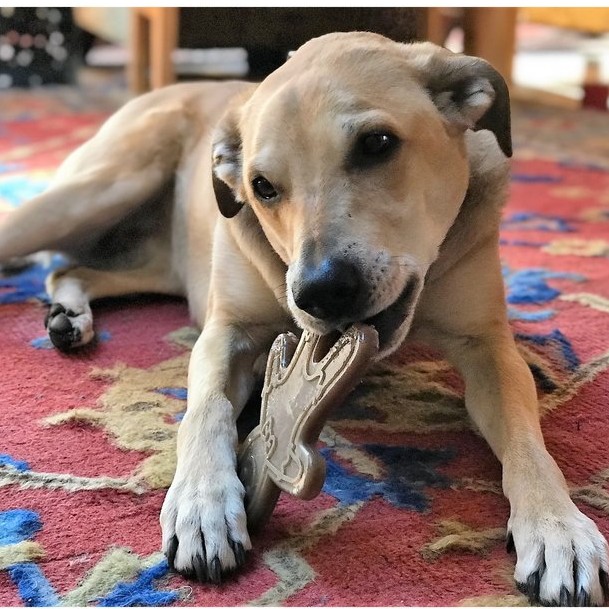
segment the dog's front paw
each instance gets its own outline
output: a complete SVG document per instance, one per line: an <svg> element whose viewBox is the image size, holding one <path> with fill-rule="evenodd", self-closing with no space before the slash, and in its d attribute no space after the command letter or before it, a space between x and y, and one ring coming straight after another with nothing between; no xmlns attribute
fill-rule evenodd
<svg viewBox="0 0 609 609"><path fill-rule="evenodd" d="M247 550L252 548L247 530L246 517L243 501L245 489L233 469L223 474L217 471L212 476L196 479L192 476L176 477L167 493L161 513L161 524L163 535L163 548L170 567L190 579L218 584L229 574L244 565Z"/></svg>
<svg viewBox="0 0 609 609"><path fill-rule="evenodd" d="M532 604L568 606L604 606L609 599L609 547L593 521L578 510L572 502L559 514L552 511L557 506L549 506L547 512L538 512L534 515L525 511L512 515L508 524L508 550L516 549L517 557L515 579L519 589L528 596Z"/></svg>
<svg viewBox="0 0 609 609"><path fill-rule="evenodd" d="M45 319L45 324L51 341L56 348L62 351L66 351L78 347L83 346L88 343L93 339L94 335L92 314L88 306L84 307L82 311L76 311L65 307L59 303L53 303L50 308Z"/></svg>

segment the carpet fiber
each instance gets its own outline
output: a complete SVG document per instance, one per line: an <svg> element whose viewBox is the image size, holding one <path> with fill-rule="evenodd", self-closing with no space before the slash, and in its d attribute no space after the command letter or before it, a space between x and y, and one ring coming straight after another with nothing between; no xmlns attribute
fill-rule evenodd
<svg viewBox="0 0 609 609"><path fill-rule="evenodd" d="M42 280L56 257L16 275L0 278L0 327L3 338L0 363L4 378L0 401L0 604L5 605L343 605L527 605L511 581L515 557L506 553L504 539L509 507L501 492L499 463L465 417L460 380L447 364L425 350L402 352L375 368L325 428L321 439L329 471L323 493L309 503L283 496L267 529L257 539L245 571L220 587L194 584L169 573L161 553L158 514L174 468L174 437L186 404L186 363L196 334L183 301L153 296L102 302L95 309L98 344L68 356L52 349L43 329L46 297ZM609 535L609 119L606 115L517 108L514 121L516 150L510 201L504 213L502 255L509 310L519 347L532 368L538 384L546 443L567 477L575 502ZM34 93L10 92L3 94L0 130L0 213L5 213L45 187L59 161L80 142L91 136L117 100L84 96L67 88Z"/></svg>

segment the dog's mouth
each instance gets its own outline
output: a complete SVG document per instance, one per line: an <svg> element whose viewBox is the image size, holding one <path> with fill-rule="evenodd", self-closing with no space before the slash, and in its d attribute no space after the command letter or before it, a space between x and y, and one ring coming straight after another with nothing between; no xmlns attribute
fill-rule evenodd
<svg viewBox="0 0 609 609"><path fill-rule="evenodd" d="M297 324L315 334L321 335L344 332L348 326L357 321L374 327L378 335L380 352L386 354L395 348L403 336L398 334L405 334L404 329L406 323L414 310L415 300L419 291L420 277L414 273L407 281L404 288L398 296L389 306L372 316L365 318L356 315L345 317L334 322L317 318L295 307L298 313L295 317Z"/></svg>
<svg viewBox="0 0 609 609"><path fill-rule="evenodd" d="M363 323L373 326L377 331L379 338L379 347L381 351L390 346L393 336L411 314L418 285L418 279L415 277L411 277L403 290L396 300L388 307L372 317L365 319Z"/></svg>

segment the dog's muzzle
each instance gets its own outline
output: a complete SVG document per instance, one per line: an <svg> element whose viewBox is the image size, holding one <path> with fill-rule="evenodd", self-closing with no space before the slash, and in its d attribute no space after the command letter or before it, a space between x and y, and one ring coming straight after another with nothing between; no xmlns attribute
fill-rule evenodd
<svg viewBox="0 0 609 609"><path fill-rule="evenodd" d="M337 258L325 258L320 264L305 268L301 273L299 278L291 288L296 306L316 319L331 323L346 319L351 319L361 307L364 294L364 280L360 270L352 263L346 260Z"/></svg>
<svg viewBox="0 0 609 609"><path fill-rule="evenodd" d="M395 301L389 306L379 313L363 321L376 329L379 336L379 346L381 350L389 346L395 333L413 313L415 297L417 293L419 285L419 279L413 275L407 282L404 289Z"/></svg>
<svg viewBox="0 0 609 609"><path fill-rule="evenodd" d="M365 318L366 312L370 310L370 290L367 282L359 267L344 258L326 258L319 264L302 269L298 279L292 286L292 293L295 305L314 319L323 323L327 330L343 329L349 323L360 321L374 326L379 335L379 345L381 349L389 346L395 333L404 323L412 313L415 297L418 291L419 279L414 274L407 280L404 289L391 305L373 316Z"/></svg>

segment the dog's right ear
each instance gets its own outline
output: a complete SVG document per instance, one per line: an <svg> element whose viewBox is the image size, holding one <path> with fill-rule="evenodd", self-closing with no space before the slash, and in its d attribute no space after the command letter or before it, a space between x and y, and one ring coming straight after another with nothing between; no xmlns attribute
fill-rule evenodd
<svg viewBox="0 0 609 609"><path fill-rule="evenodd" d="M227 218L232 218L240 211L244 204L244 195L241 183L242 168L241 153L241 138L238 125L239 112L236 108L232 108L224 115L217 128L212 141L212 159L213 187L217 203L221 214Z"/></svg>

